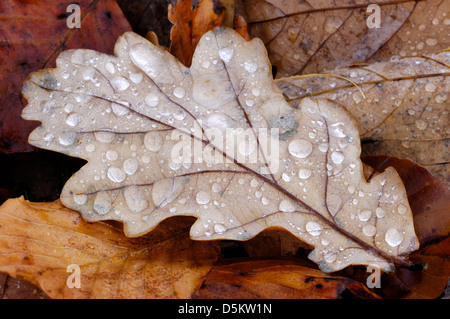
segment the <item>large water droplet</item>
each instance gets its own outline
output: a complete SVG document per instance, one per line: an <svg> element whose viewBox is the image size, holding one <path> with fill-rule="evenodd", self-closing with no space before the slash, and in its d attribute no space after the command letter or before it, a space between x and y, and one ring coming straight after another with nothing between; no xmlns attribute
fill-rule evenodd
<svg viewBox="0 0 450 319"><path fill-rule="evenodd" d="M130 158L126 160L125 160L123 164L123 168L125 172L129 175L132 175L137 171L138 167L138 161L134 158Z"/></svg>
<svg viewBox="0 0 450 319"><path fill-rule="evenodd" d="M221 234L225 232L226 230L225 226L221 224L215 224L214 226L214 230L217 234Z"/></svg>
<svg viewBox="0 0 450 319"><path fill-rule="evenodd" d="M65 121L67 125L74 127L78 125L83 119L83 117L79 114L75 113L72 113L68 114Z"/></svg>
<svg viewBox="0 0 450 319"><path fill-rule="evenodd" d="M83 79L86 81L92 81L94 79L96 70L94 68L90 67L86 69L85 69L83 73Z"/></svg>
<svg viewBox="0 0 450 319"><path fill-rule="evenodd" d="M299 178L303 179L307 179L311 176L311 172L312 173L310 169L305 168L301 168L299 171L299 175L298 173Z"/></svg>
<svg viewBox="0 0 450 319"><path fill-rule="evenodd" d="M248 60L246 62L245 60L244 66L245 70L250 73L254 73L257 70L258 66L256 62L257 61Z"/></svg>
<svg viewBox="0 0 450 319"><path fill-rule="evenodd" d="M308 141L301 139L296 139L289 143L288 150L291 155L298 158L305 158L311 154L312 150L312 144Z"/></svg>
<svg viewBox="0 0 450 319"><path fill-rule="evenodd" d="M96 198L95 197L93 208L96 213L100 215L104 215L110 211L112 204L111 198L108 192L104 191L100 191L102 192L97 193Z"/></svg>
<svg viewBox="0 0 450 319"><path fill-rule="evenodd" d="M279 206L279 210L283 212L287 212L290 213L295 211L296 209L295 204L290 200L285 199L281 201Z"/></svg>
<svg viewBox="0 0 450 319"><path fill-rule="evenodd" d="M121 169L116 167L110 167L107 172L107 175L110 180L114 182L119 183L125 180L126 176L125 172Z"/></svg>
<svg viewBox="0 0 450 319"><path fill-rule="evenodd" d="M238 146L238 150L241 155L246 156L250 155L251 154L256 150L257 146L257 142L253 135L250 136L246 135L239 144Z"/></svg>
<svg viewBox="0 0 450 319"><path fill-rule="evenodd" d="M232 126L233 121L228 115L221 113L216 113L209 115L205 120L205 125L210 128L214 129L216 128L225 133L226 129Z"/></svg>
<svg viewBox="0 0 450 319"><path fill-rule="evenodd" d="M163 142L163 140L159 132L149 132L145 134L144 139L144 144L147 149L153 152L157 152L161 149Z"/></svg>
<svg viewBox="0 0 450 319"><path fill-rule="evenodd" d="M111 161L113 161L117 160L118 157L118 153L116 151L112 150L108 150L106 153L106 158Z"/></svg>
<svg viewBox="0 0 450 319"><path fill-rule="evenodd" d="M203 191L199 191L196 195L196 202L199 204L208 204L210 201L210 194L207 192Z"/></svg>
<svg viewBox="0 0 450 319"><path fill-rule="evenodd" d="M175 120L179 120L179 121L183 120L186 116L187 115L186 112L180 109L180 110L175 111L173 114L173 116Z"/></svg>
<svg viewBox="0 0 450 319"><path fill-rule="evenodd" d="M126 90L129 86L129 81L125 78L121 76L118 76L110 81L112 87L117 91L122 91Z"/></svg>
<svg viewBox="0 0 450 319"><path fill-rule="evenodd" d="M399 246L403 239L403 234L396 229L395 228L391 228L386 232L385 237L385 241L392 247L394 247Z"/></svg>
<svg viewBox="0 0 450 319"><path fill-rule="evenodd" d="M129 108L126 107L120 104L114 103L113 103L111 107L114 114L118 116L122 116L128 114L130 112Z"/></svg>
<svg viewBox="0 0 450 319"><path fill-rule="evenodd" d="M324 257L324 258L327 263L331 263L335 261L337 258L337 253L335 252L328 252Z"/></svg>
<svg viewBox="0 0 450 319"><path fill-rule="evenodd" d="M333 151L331 155L331 159L333 163L338 164L342 163L344 159L344 154L340 151Z"/></svg>
<svg viewBox="0 0 450 319"><path fill-rule="evenodd" d="M131 211L135 213L139 213L140 212L148 207L148 203L146 199L145 193L140 190L139 187L135 186L129 186L124 189L124 195L126 203L128 207Z"/></svg>
<svg viewBox="0 0 450 319"><path fill-rule="evenodd" d="M428 92L435 92L436 88L436 85L433 83L427 83L425 86L425 90Z"/></svg>
<svg viewBox="0 0 450 319"><path fill-rule="evenodd" d="M250 183L252 187L257 187L259 184L258 180L256 179L252 179Z"/></svg>
<svg viewBox="0 0 450 319"><path fill-rule="evenodd" d="M185 89L182 87L176 87L173 92L174 96L178 98L183 98L185 94Z"/></svg>
<svg viewBox="0 0 450 319"><path fill-rule="evenodd" d="M143 77L142 73L131 73L130 75L130 79L133 83L138 84L142 81Z"/></svg>
<svg viewBox="0 0 450 319"><path fill-rule="evenodd" d="M376 216L379 218L383 218L385 215L385 210L383 208L379 207L377 207L375 213L376 211Z"/></svg>
<svg viewBox="0 0 450 319"><path fill-rule="evenodd" d="M402 204L399 204L397 208L397 212L402 215L406 214L408 210L406 206Z"/></svg>
<svg viewBox="0 0 450 319"><path fill-rule="evenodd" d="M313 236L318 236L321 234L322 230L322 228L319 223L313 221L309 221L306 225L306 229L310 235L311 234Z"/></svg>
<svg viewBox="0 0 450 319"><path fill-rule="evenodd" d="M220 184L216 183L215 182L212 186L212 191L216 193L220 192L222 190L222 186Z"/></svg>
<svg viewBox="0 0 450 319"><path fill-rule="evenodd" d="M425 43L429 46L434 46L438 44L438 40L435 38L427 38L425 41Z"/></svg>
<svg viewBox="0 0 450 319"><path fill-rule="evenodd" d="M74 198L74 202L77 204L82 205L86 203L87 201L88 196L85 194L76 194L72 197Z"/></svg>
<svg viewBox="0 0 450 319"><path fill-rule="evenodd" d="M88 144L87 146L86 144L85 150L88 152L94 152L95 150L95 144Z"/></svg>
<svg viewBox="0 0 450 319"><path fill-rule="evenodd" d="M437 95L436 95L435 99L436 103L443 103L446 99L447 101L447 96L445 92L443 92L441 93Z"/></svg>
<svg viewBox="0 0 450 319"><path fill-rule="evenodd" d="M115 134L111 132L106 132L100 131L102 132L94 132L94 135L97 140L98 141L104 143L111 143L115 136Z"/></svg>
<svg viewBox="0 0 450 319"><path fill-rule="evenodd" d="M114 64L110 63L112 62L107 62L105 66L106 69L109 73L114 74L115 72L115 68Z"/></svg>
<svg viewBox="0 0 450 319"><path fill-rule="evenodd" d="M166 178L157 181L154 185L152 189L152 197L154 204L158 207L163 207L170 203L180 195L184 188L184 184L182 183L180 179L172 178Z"/></svg>
<svg viewBox="0 0 450 319"><path fill-rule="evenodd" d="M358 213L358 218L362 221L368 221L370 219L372 212L369 210L363 210L359 212Z"/></svg>
<svg viewBox="0 0 450 319"><path fill-rule="evenodd" d="M370 225L365 225L362 230L363 230L364 235L369 236L367 237L371 237L375 235L376 233L376 227L372 225L368 224Z"/></svg>
<svg viewBox="0 0 450 319"><path fill-rule="evenodd" d="M415 121L415 123L416 127L420 130L425 130L427 126L427 122L421 119L419 119Z"/></svg>
<svg viewBox="0 0 450 319"><path fill-rule="evenodd" d="M157 106L159 102L159 98L156 94L152 93L151 93L147 95L145 99L145 104L148 106L153 107Z"/></svg>
<svg viewBox="0 0 450 319"><path fill-rule="evenodd" d="M231 48L224 48L219 50L219 55L222 60L226 63L230 62L233 57L234 53L234 50Z"/></svg>
<svg viewBox="0 0 450 319"><path fill-rule="evenodd" d="M323 152L323 153L327 152L328 148L328 144L326 143L321 143L319 146L319 151Z"/></svg>
<svg viewBox="0 0 450 319"><path fill-rule="evenodd" d="M329 128L329 134L333 136L341 138L346 137L346 135L344 132L344 123L342 123L338 122L340 123L335 123L330 125Z"/></svg>
<svg viewBox="0 0 450 319"><path fill-rule="evenodd" d="M59 143L64 146L69 146L75 143L77 137L76 133L72 132L63 132L59 137Z"/></svg>
<svg viewBox="0 0 450 319"><path fill-rule="evenodd" d="M74 104L70 103L66 103L64 106L64 111L68 113L71 113L72 112L74 108Z"/></svg>

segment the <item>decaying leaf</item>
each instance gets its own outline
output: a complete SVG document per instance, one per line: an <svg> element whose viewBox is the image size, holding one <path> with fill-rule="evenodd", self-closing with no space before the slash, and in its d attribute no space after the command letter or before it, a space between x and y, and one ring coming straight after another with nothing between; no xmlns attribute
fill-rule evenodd
<svg viewBox="0 0 450 319"><path fill-rule="evenodd" d="M217 26L221 26L227 9L218 1L208 0L200 0L193 8L191 0L179 0L174 6L169 5L168 15L169 19L174 25L171 30L170 36L171 42L170 52L176 57L186 66L190 67L193 54L200 39L203 34Z"/></svg>
<svg viewBox="0 0 450 319"><path fill-rule="evenodd" d="M193 219L171 219L158 226L153 233L136 239L126 238L121 230L104 222L91 224L83 220L78 213L65 208L59 201L48 203L32 203L21 198L8 200L0 209L0 271L6 272L15 277L19 276L37 285L51 298L189 298L200 286L203 279L218 257L218 244L213 242L198 242L190 240L188 232ZM80 284L79 288L70 287L66 282L74 280L68 277L75 271L69 265L79 266Z"/></svg>
<svg viewBox="0 0 450 319"><path fill-rule="evenodd" d="M350 279L326 274L316 269L312 269L303 265L297 259L285 259L257 260L238 260L214 267L207 275L201 287L193 296L195 298L232 299L236 298L241 299L255 298L274 299L333 299L340 298L345 290L359 297L368 298L379 298L376 294L368 289L365 285Z"/></svg>
<svg viewBox="0 0 450 319"><path fill-rule="evenodd" d="M359 136L356 125L344 108L331 101L304 99L296 109L290 106L272 80L271 69L263 43L258 39L247 42L231 29L217 28L203 35L196 49L191 68L186 68L167 52L133 33L126 33L117 40L114 57L89 50L73 50L62 53L57 60L57 68L32 73L22 89L29 103L23 112L23 118L41 121L42 125L31 133L29 140L33 145L86 159L88 163L67 182L60 196L64 205L80 212L89 221L113 219L123 222L126 235L133 237L145 234L166 218L177 215L196 216L196 220L191 229L191 238L198 240L227 239L246 240L271 227L283 228L315 248L309 257L325 271L334 271L352 264L374 264L388 270L392 262L408 266L407 255L418 247L411 214L403 184L394 169L389 168L367 183L362 173Z"/></svg>
<svg viewBox="0 0 450 319"><path fill-rule="evenodd" d="M0 44L0 103L0 150L7 153L28 152L34 149L27 142L27 136L36 127L36 123L23 121L19 116L25 104L20 95L20 89L24 80L29 73L42 68L53 67L58 54L65 49L78 48L87 48L111 54L116 38L120 35L131 29L116 2L111 0L81 0L76 2L80 7L80 22L83 28L68 28L67 21L68 17L67 6L73 2L61 0L20 1L2 0L0 4L0 33L1 37Z"/></svg>
<svg viewBox="0 0 450 319"><path fill-rule="evenodd" d="M434 174L449 184L450 168L449 164L450 154L449 146L450 132L450 121L448 93L450 89L450 52L445 51L435 55L412 57L362 66L333 70L324 74L279 79L277 83L291 105L295 107L304 98L325 98L333 100L346 108L357 122L363 144L363 152L364 156L375 155L387 155L403 158L408 158L426 167Z"/></svg>
<svg viewBox="0 0 450 319"><path fill-rule="evenodd" d="M249 35L261 38L268 48L270 60L278 67L277 76L281 77L327 71L339 67L347 66L355 62L365 62L388 61L393 55L402 57L432 53L446 48L450 45L447 28L450 22L448 15L450 5L448 1L435 0L415 1L392 1L388 0L368 1L341 1L325 0L303 1L265 0L239 1L242 6L239 12L245 16L249 24ZM378 15L379 27L373 25L375 18L374 14ZM377 13L368 5L376 6Z"/></svg>
<svg viewBox="0 0 450 319"><path fill-rule="evenodd" d="M450 222L450 191L441 180L431 175L428 170L409 160L383 156L364 157L364 162L374 167L381 171L390 166L395 168L403 180L413 214L415 227L421 248L410 255L410 259L418 263L427 263L426 267L419 271L412 271L405 269L399 269L393 274L384 274L386 278L382 278L382 289L384 297L393 298L438 298L446 287L450 274L450 261L448 257L450 253L450 240L449 236Z"/></svg>

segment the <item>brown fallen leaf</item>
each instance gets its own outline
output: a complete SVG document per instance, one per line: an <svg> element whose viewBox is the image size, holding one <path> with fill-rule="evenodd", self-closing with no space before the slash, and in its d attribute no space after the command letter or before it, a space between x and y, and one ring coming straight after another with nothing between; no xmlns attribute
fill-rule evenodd
<svg viewBox="0 0 450 319"><path fill-rule="evenodd" d="M171 30L170 37L171 43L170 52L182 62L185 66L189 67L196 47L202 35L217 26L221 26L226 12L225 8L219 1L207 0L199 0L194 7L191 0L180 0L173 6L169 3L168 16L169 19L174 25Z"/></svg>
<svg viewBox="0 0 450 319"><path fill-rule="evenodd" d="M53 1L49 0L37 1L21 1L5 0L0 2L0 36L0 103L0 151L8 153L29 151L33 149L27 142L27 136L36 127L36 123L23 121L19 116L24 106L20 91L23 82L29 73L38 69L54 66L55 60L62 50L82 47L107 53L111 53L116 38L122 33L131 29L115 1L111 0L87 0L77 1L81 12L81 28L68 29L66 22L70 13L66 13L66 9L74 1Z"/></svg>
<svg viewBox="0 0 450 319"><path fill-rule="evenodd" d="M281 79L277 80L278 85L291 105L296 107L303 98L327 98L335 101L349 110L357 122L363 145L363 156L388 155L400 158L408 158L426 167L450 186L450 152L449 148L450 130L450 122L448 93L450 89L450 52L446 51L434 55L405 58L397 60L334 70L327 73Z"/></svg>
<svg viewBox="0 0 450 319"><path fill-rule="evenodd" d="M448 257L450 253L450 191L442 181L432 175L424 168L409 160L383 156L364 157L364 162L382 171L387 167L394 167L403 180L414 217L415 228L420 242L420 249L409 256L417 263L427 263L426 267L419 271L412 271L404 269L399 269L393 274L385 274L382 280L382 294L389 298L438 298L444 291L450 276L450 261Z"/></svg>
<svg viewBox="0 0 450 319"><path fill-rule="evenodd" d="M32 203L21 198L8 200L0 208L0 271L25 279L37 285L51 298L189 298L199 287L204 277L218 257L218 242L198 242L190 240L188 231L193 219L180 218L168 220L160 225L152 234L135 239L126 238L120 229L103 222L93 224L85 221L77 213L66 208L58 201L47 203ZM71 273L66 270L70 264L80 266L80 288L69 288L68 283Z"/></svg>
<svg viewBox="0 0 450 319"><path fill-rule="evenodd" d="M146 36L148 32L153 32L158 35L160 45L168 48L170 45L170 31L172 24L168 18L168 10L169 0L115 0L117 2L131 26L133 31L143 36Z"/></svg>
<svg viewBox="0 0 450 319"><path fill-rule="evenodd" d="M217 28L203 36L196 49L191 68L187 69L166 51L133 33L126 33L118 39L114 57L88 50L65 51L57 60L58 68L32 73L22 90L29 103L23 112L23 118L42 121L42 125L31 134L29 140L33 145L86 159L88 163L67 182L61 194L62 204L81 212L88 221L116 220L124 223L127 236L135 237L150 232L161 220L178 215L196 216L197 220L191 228L191 238L198 240L231 239L246 240L271 227L282 227L315 248L309 257L325 271L334 271L352 264L374 264L388 270L393 262L410 268L407 257L418 245L403 184L394 169L388 169L368 182L363 178L358 129L344 108L328 100L304 100L298 109L289 105L273 82L265 48L258 38L247 42L231 29ZM224 146L223 131L229 136Z"/></svg>
<svg viewBox="0 0 450 319"><path fill-rule="evenodd" d="M245 260L233 260L214 266L205 279L200 289L194 294L192 298L233 299L253 299L257 298L270 299L336 299L341 297L345 290L358 297L369 298L380 298L376 294L359 282L343 277L333 276L305 266L297 259L291 258L279 259L266 260L262 259Z"/></svg>
<svg viewBox="0 0 450 319"><path fill-rule="evenodd" d="M250 36L262 38L268 50L270 60L278 69L277 77L282 77L321 72L347 66L355 62L369 62L386 61L395 56L405 57L431 53L447 48L450 44L447 30L449 22L448 14L450 7L449 1L434 0L416 1L372 1L368 2L341 1L337 4L331 0L302 1L264 0L239 1L238 13L244 16L248 22ZM374 10L368 10L369 4L379 6L380 20L380 28L368 28L367 21Z"/></svg>

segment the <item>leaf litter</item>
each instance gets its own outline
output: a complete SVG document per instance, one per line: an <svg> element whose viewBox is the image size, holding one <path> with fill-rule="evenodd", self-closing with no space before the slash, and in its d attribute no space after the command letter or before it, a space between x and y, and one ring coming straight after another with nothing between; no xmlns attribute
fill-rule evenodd
<svg viewBox="0 0 450 319"><path fill-rule="evenodd" d="M358 130L355 122L343 107L329 100L313 100L306 98L295 108L289 105L272 80L270 63L263 43L258 38L247 42L232 30L220 27L206 33L199 41L190 68L184 66L165 50L130 32L120 37L116 44L114 57L89 50L71 50L63 52L57 59L57 68L38 71L30 75L23 87L23 93L29 103L22 115L25 119L41 121L42 125L32 132L28 141L35 146L86 159L88 163L67 182L61 195L63 205L80 212L89 221L116 220L124 223L125 235L132 237L141 236L155 228L158 223L172 216L185 215L198 218L189 231L191 238L197 240L235 239L248 240L267 228L283 228L315 248L309 256L324 272L335 271L352 264L377 265L386 270L392 269L392 263L409 267L408 254L418 248L411 212L402 182L395 170L390 167L366 183L359 157L361 151ZM238 133L238 143L226 146L222 137L230 131ZM269 152L267 143L274 147Z"/></svg>

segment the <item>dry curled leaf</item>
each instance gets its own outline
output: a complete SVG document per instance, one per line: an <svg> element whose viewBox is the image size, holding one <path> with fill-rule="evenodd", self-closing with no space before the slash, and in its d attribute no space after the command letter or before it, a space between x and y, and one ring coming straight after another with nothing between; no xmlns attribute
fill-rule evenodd
<svg viewBox="0 0 450 319"><path fill-rule="evenodd" d="M189 298L200 286L203 279L218 257L218 245L213 242L196 242L189 239L188 233L192 220L180 219L171 219L158 226L154 233L135 239L126 238L120 229L103 222L92 224L83 220L78 213L67 209L58 201L50 203L32 203L21 198L7 200L0 209L0 271L6 272L15 277L20 277L38 285L50 298ZM80 288L70 288L66 283L71 273L67 270L69 265L76 265L80 267Z"/></svg>
<svg viewBox="0 0 450 319"><path fill-rule="evenodd" d="M450 22L448 15L450 5L448 1L435 0L415 1L342 1L337 2L330 0L300 1L266 0L243 1L241 11L248 21L250 35L261 38L268 48L270 60L278 67L277 76L281 77L320 72L349 65L355 62L372 62L389 60L393 55L401 57L431 53L447 48L450 44L447 29ZM370 15L374 13L373 9L368 10L369 5L375 5L379 7L380 28L368 28L367 20L373 21Z"/></svg>
<svg viewBox="0 0 450 319"><path fill-rule="evenodd" d="M375 155L387 155L403 158L408 158L426 167L434 174L449 184L450 171L449 166L450 152L449 148L450 130L450 121L448 93L450 89L450 52L446 51L438 54L406 58L360 66L338 69L322 74L279 79L277 83L291 105L295 107L304 98L325 98L333 100L346 108L357 122L363 144L363 152L364 156Z"/></svg>
<svg viewBox="0 0 450 319"><path fill-rule="evenodd" d="M81 212L84 218L93 221L112 219L123 222L127 236L140 236L150 231L161 221L171 216L186 215L198 218L191 228L191 238L198 240L227 239L246 240L271 227L283 228L315 248L309 257L325 271L334 271L352 264L374 264L388 270L392 262L408 266L407 255L418 247L411 214L403 184L394 169L389 168L367 183L363 176L358 131L355 123L344 108L330 101L304 99L298 108L291 107L274 84L271 75L271 68L263 43L258 39L247 42L231 29L217 28L203 35L196 49L191 68L186 68L167 52L134 33L126 33L117 40L114 57L89 50L73 50L62 53L57 60L57 68L33 73L23 87L23 94L30 102L23 112L23 118L41 121L42 125L31 134L29 140L33 145L86 159L88 163L67 182L61 194L61 201L68 207Z"/></svg>

